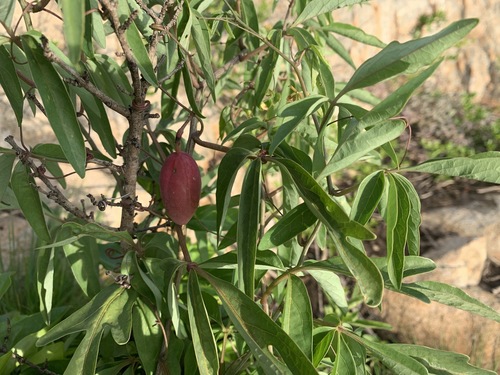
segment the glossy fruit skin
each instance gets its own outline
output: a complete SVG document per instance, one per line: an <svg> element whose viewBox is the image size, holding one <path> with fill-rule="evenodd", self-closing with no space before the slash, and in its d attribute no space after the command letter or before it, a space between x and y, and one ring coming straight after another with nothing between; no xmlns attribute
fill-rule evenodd
<svg viewBox="0 0 500 375"><path fill-rule="evenodd" d="M179 225L187 224L194 214L199 204L201 189L201 176L197 165L194 159L187 153L180 151L176 151L168 156L163 165L160 174L160 187L162 200L167 214L173 222Z"/></svg>

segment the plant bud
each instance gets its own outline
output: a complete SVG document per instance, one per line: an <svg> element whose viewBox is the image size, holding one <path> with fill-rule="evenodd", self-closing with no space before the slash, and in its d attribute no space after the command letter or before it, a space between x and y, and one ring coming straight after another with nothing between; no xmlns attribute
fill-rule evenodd
<svg viewBox="0 0 500 375"><path fill-rule="evenodd" d="M175 151L167 157L162 167L160 175L160 187L163 204L167 214L175 224L182 225L187 224L194 214L199 204L201 189L201 176L197 165L194 159L187 153L180 151Z"/></svg>

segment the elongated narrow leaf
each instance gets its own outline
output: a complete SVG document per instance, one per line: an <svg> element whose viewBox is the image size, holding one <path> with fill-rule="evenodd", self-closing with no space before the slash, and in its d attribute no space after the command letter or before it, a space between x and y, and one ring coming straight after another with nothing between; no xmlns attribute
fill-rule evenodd
<svg viewBox="0 0 500 375"><path fill-rule="evenodd" d="M313 67L318 73L316 77L316 81L319 92L323 95L327 96L332 101L335 97L335 82L330 64L326 60L320 48L315 45L309 47L311 52L313 52L315 57Z"/></svg>
<svg viewBox="0 0 500 375"><path fill-rule="evenodd" d="M117 102L127 107L131 105L132 88L125 74L114 60L104 55L95 54L93 59L88 59L85 65L90 75L92 82Z"/></svg>
<svg viewBox="0 0 500 375"><path fill-rule="evenodd" d="M267 54L258 65L256 68L255 81L255 92L253 96L253 105L257 108L259 107L269 88L271 82L273 78L273 74L278 60L278 54L272 49L270 49ZM273 45L279 45L281 38L281 33L277 31L273 33L272 38L271 38Z"/></svg>
<svg viewBox="0 0 500 375"><path fill-rule="evenodd" d="M79 123L77 119L74 107L64 84L50 62L44 56L42 48L37 42L35 38L29 35L23 35L21 38L23 45L34 81L39 92L50 124L61 146L66 157L79 176L83 178L85 176L86 158L86 154L83 137L81 132Z"/></svg>
<svg viewBox="0 0 500 375"><path fill-rule="evenodd" d="M156 86L157 82L155 73L145 45L145 42L135 23L136 22L128 22L125 34L139 69L143 76L151 85ZM118 0L118 11L120 23L123 25L128 19L130 15L130 9L127 0Z"/></svg>
<svg viewBox="0 0 500 375"><path fill-rule="evenodd" d="M23 106L24 100L20 82L19 81L13 61L5 46L0 46L0 66L3 66L0 70L0 85L5 93L14 112L19 126L21 126L23 115Z"/></svg>
<svg viewBox="0 0 500 375"><path fill-rule="evenodd" d="M404 248L406 241L406 231L409 212L409 205L405 190L399 189L397 184L392 176L388 174L387 178L388 200L387 205L386 228L387 256L389 280L398 290L401 286L404 266Z"/></svg>
<svg viewBox="0 0 500 375"><path fill-rule="evenodd" d="M306 5L292 25L295 26L319 15L330 12L334 10L342 7L351 6L356 4L360 4L368 0L313 0L307 2Z"/></svg>
<svg viewBox="0 0 500 375"><path fill-rule="evenodd" d="M116 141L113 134L107 113L102 102L94 97L94 96L84 89L77 87L71 86L70 90L75 92L80 98L86 113L87 113L92 129L99 135L99 138L105 149L112 158L116 158Z"/></svg>
<svg viewBox="0 0 500 375"><path fill-rule="evenodd" d="M430 373L438 373L442 372L451 375L461 375L465 374L470 375L494 375L495 372L475 367L468 363L470 359L468 356L461 354L422 346L407 344L391 344L390 347L395 350L403 354L414 358L418 360L428 369Z"/></svg>
<svg viewBox="0 0 500 375"><path fill-rule="evenodd" d="M2 153L0 156L0 203L3 199L4 194L7 190L11 176L13 166L16 156L14 153L9 154L7 153Z"/></svg>
<svg viewBox="0 0 500 375"><path fill-rule="evenodd" d="M408 253L411 255L420 255L420 236L421 214L421 204L419 196L416 190L411 182L403 176L396 173L392 175L398 184L398 188L404 189L410 205L410 210L408 222L407 243Z"/></svg>
<svg viewBox="0 0 500 375"><path fill-rule="evenodd" d="M349 348L346 344L341 334L338 331L335 335L334 341L332 346L335 352L335 360L333 369L331 374L356 374L356 365L353 357L351 352Z"/></svg>
<svg viewBox="0 0 500 375"><path fill-rule="evenodd" d="M249 150L243 148L233 147L223 158L220 163L218 170L216 197L217 213L217 227L218 233L220 233L221 227L224 222L231 196L231 190L238 171L246 161L248 157L252 154Z"/></svg>
<svg viewBox="0 0 500 375"><path fill-rule="evenodd" d="M284 119L283 124L278 129L272 140L271 144L269 148L269 153L273 154L275 150L279 145L305 118L313 113L318 109L320 105L328 100L328 97L317 95L311 95L311 96L291 103L285 106L278 115Z"/></svg>
<svg viewBox="0 0 500 375"><path fill-rule="evenodd" d="M404 284L400 292L416 297L415 293L426 296L429 300L437 302L482 316L500 323L500 313L499 313L490 307L470 296L458 288L447 284L433 281L419 281L414 283Z"/></svg>
<svg viewBox="0 0 500 375"><path fill-rule="evenodd" d="M30 175L30 170L19 161L14 168L11 178L11 186L23 214L35 233L43 242L51 242L51 237L48 230L43 211L38 191L36 189L35 181Z"/></svg>
<svg viewBox="0 0 500 375"><path fill-rule="evenodd" d="M379 270L373 262L362 250L345 240L343 241L339 240L336 233L330 232L337 250L345 264L356 279L367 305L374 307L380 304L383 296L384 284L383 278Z"/></svg>
<svg viewBox="0 0 500 375"><path fill-rule="evenodd" d="M193 340L193 344L197 360L197 364L201 375L217 374L219 370L219 363L216 343L212 331L209 318L201 292L196 272L190 272L188 282L188 307L189 321L191 329L191 333Z"/></svg>
<svg viewBox="0 0 500 375"><path fill-rule="evenodd" d="M416 360L392 348L389 344L377 343L371 340L348 333L351 338L359 342L366 347L369 352L376 357L386 366L396 374L405 375L427 375L428 373L426 368Z"/></svg>
<svg viewBox="0 0 500 375"><path fill-rule="evenodd" d="M293 238L314 224L317 220L316 216L312 213L305 203L302 203L291 210L281 217L278 222L267 231L259 243L258 248L262 250L278 246Z"/></svg>
<svg viewBox="0 0 500 375"><path fill-rule="evenodd" d="M313 325L311 304L307 290L301 279L290 273L286 287L285 302L283 310L283 321L282 328L294 342L295 341L305 355L312 361L312 346L313 340L312 333Z"/></svg>
<svg viewBox="0 0 500 375"><path fill-rule="evenodd" d="M225 310L238 332L242 336L263 370L266 374L273 375L280 373L306 374L317 374L311 362L297 345L253 300L231 284L198 269L197 272L210 283L220 298ZM270 345L279 353L286 366L275 357L269 350Z"/></svg>
<svg viewBox="0 0 500 375"><path fill-rule="evenodd" d="M336 201L333 200L319 185L313 177L294 161L280 158L276 158L272 159L287 171L293 180L300 194L309 208L315 215L319 219L332 231L340 232L344 235L362 239L373 239L374 235L367 229L355 221L351 221L347 215Z"/></svg>
<svg viewBox="0 0 500 375"><path fill-rule="evenodd" d="M335 331L336 330L331 329L331 330L327 332L327 334L323 337L321 339L317 344L315 344L314 350L313 361L313 365L316 367L320 364L321 360L325 357L329 350L331 349L334 337Z"/></svg>
<svg viewBox="0 0 500 375"><path fill-rule="evenodd" d="M421 172L444 175L451 176L455 176L482 181L500 184L500 152L495 151L477 154L469 157L446 158L442 159L431 160L410 168L405 168L406 171L417 172Z"/></svg>
<svg viewBox="0 0 500 375"><path fill-rule="evenodd" d="M54 249L45 249L38 252L37 257L37 273L36 277L37 281L37 290L40 303L40 311L47 325L50 325L54 290Z"/></svg>
<svg viewBox="0 0 500 375"><path fill-rule="evenodd" d="M149 306L137 298L137 303L133 309L132 323L134 339L139 357L147 375L152 375L156 373L157 363L161 349L163 340L163 336L155 315Z"/></svg>
<svg viewBox="0 0 500 375"><path fill-rule="evenodd" d="M4 23L5 25L10 26L11 24L12 18L14 14L15 6L17 2L14 0L5 0L0 3L0 21Z"/></svg>
<svg viewBox="0 0 500 375"><path fill-rule="evenodd" d="M362 224L366 224L371 217L381 198L384 188L385 179L383 171L376 171L365 178L361 183L359 187L353 203L350 215L351 219L356 221Z"/></svg>
<svg viewBox="0 0 500 375"><path fill-rule="evenodd" d="M238 261L238 279L240 289L245 291L248 296L254 296L255 272L255 265L259 228L261 201L261 167L262 163L260 159L255 159L250 165L245 176L240 197L240 204L238 214L238 222L244 224L237 227Z"/></svg>
<svg viewBox="0 0 500 375"><path fill-rule="evenodd" d="M368 34L363 30L353 25L338 22L334 22L329 25L321 28L323 30L335 33L357 41L367 45L375 46L376 47L383 48L387 45L375 36Z"/></svg>
<svg viewBox="0 0 500 375"><path fill-rule="evenodd" d="M413 73L422 67L431 64L435 60L447 49L451 47L468 34L478 23L478 19L465 19L453 23L441 31L434 35L415 40L409 41L405 43L393 42L388 45L376 55L366 61L358 68L342 91L337 95L340 97L349 91L355 89L369 86L401 73Z"/></svg>
<svg viewBox="0 0 500 375"><path fill-rule="evenodd" d="M366 128L375 125L392 117L399 115L415 90L422 85L424 81L430 77L435 71L442 61L442 59L432 65L400 87L393 92L363 116L360 118L360 128Z"/></svg>
<svg viewBox="0 0 500 375"><path fill-rule="evenodd" d="M99 352L100 341L105 330L110 329L115 342L120 345L126 344L130 337L132 325L132 309L135 299L135 292L112 285L103 290L88 303L64 320L53 327L37 341L37 346L43 346L60 338L81 331L85 331L85 335L72 356L64 374L91 375L95 374L95 369Z"/></svg>
<svg viewBox="0 0 500 375"><path fill-rule="evenodd" d="M192 31L193 39L205 80L212 96L213 100L216 101L215 86L215 76L211 62L212 60L212 56L209 31L207 23L198 12L194 10L193 12L192 25Z"/></svg>
<svg viewBox="0 0 500 375"><path fill-rule="evenodd" d="M319 176L320 179L348 166L362 157L371 151L400 136L406 127L406 123L401 120L389 120L367 130L361 131L341 144L339 146L330 160Z"/></svg>
<svg viewBox="0 0 500 375"><path fill-rule="evenodd" d="M78 63L82 49L85 31L85 1L63 0L61 3L63 15L63 29L66 42L68 49L68 54L71 61L74 64Z"/></svg>

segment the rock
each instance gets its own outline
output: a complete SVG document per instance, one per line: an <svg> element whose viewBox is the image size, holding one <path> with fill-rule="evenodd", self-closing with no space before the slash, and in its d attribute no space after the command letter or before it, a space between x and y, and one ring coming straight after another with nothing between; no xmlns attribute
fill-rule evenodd
<svg viewBox="0 0 500 375"><path fill-rule="evenodd" d="M497 266L500 266L500 221L489 226L485 229L485 233L486 245L487 256L490 261Z"/></svg>

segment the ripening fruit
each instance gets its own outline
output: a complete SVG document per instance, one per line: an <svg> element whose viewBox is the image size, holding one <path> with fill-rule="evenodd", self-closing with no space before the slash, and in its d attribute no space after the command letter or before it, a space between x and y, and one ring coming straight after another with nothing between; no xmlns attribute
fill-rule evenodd
<svg viewBox="0 0 500 375"><path fill-rule="evenodd" d="M194 159L187 153L180 151L175 151L167 157L162 167L160 175L160 187L162 200L167 214L175 224L182 225L187 224L194 214L199 204L201 189L201 176L197 165Z"/></svg>

